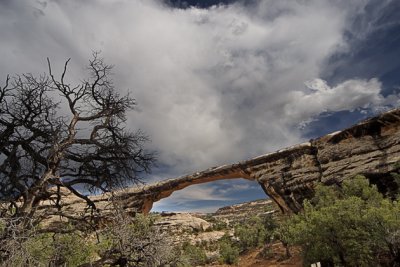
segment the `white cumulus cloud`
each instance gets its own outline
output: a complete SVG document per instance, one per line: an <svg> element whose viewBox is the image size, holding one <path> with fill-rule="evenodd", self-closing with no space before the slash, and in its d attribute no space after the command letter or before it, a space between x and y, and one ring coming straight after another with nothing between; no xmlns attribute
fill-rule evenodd
<svg viewBox="0 0 400 267"><path fill-rule="evenodd" d="M356 79L352 80L348 80L333 87L329 86L326 81L320 79L308 80L305 84L308 91L292 91L291 94L292 101L285 106L285 113L288 119L295 121L310 120L322 112L334 112L348 110L353 110L359 108L367 108L379 110L386 106L397 106L399 96L395 95L391 95L384 97L381 95L382 85L380 81L375 78L368 80L362 80Z"/></svg>

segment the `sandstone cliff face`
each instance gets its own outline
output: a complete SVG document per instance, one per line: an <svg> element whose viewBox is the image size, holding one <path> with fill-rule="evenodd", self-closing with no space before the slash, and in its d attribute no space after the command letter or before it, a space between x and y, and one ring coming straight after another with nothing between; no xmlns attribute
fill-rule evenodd
<svg viewBox="0 0 400 267"><path fill-rule="evenodd" d="M275 200L283 211L299 211L302 201L306 198L312 196L315 182L321 182L325 184L340 183L346 178L359 174L364 174L368 176L383 176L394 170L396 163L400 161L400 110L397 109L367 120L342 131L324 136L297 147L287 150L285 155L276 160L267 161L266 167L255 173L253 169L259 169L261 165L253 167L251 171L267 193Z"/></svg>
<svg viewBox="0 0 400 267"><path fill-rule="evenodd" d="M100 210L109 210L109 200L114 199L127 210L134 212L149 212L154 202L169 196L175 191L194 184L210 182L217 180L242 178L252 180L259 183L269 197L275 201L283 212L298 212L301 208L301 204L304 199L312 196L314 186L318 181L326 184L341 183L345 178L360 174L376 177L382 177L395 169L395 163L400 162L400 109L396 109L367 120L342 131L330 134L314 140L282 150L264 155L248 160L233 164L215 167L189 175L167 180L137 188L132 188L109 195L96 196L91 198ZM63 209L70 209L79 202L81 206L80 210L84 211L84 202L71 196L64 201Z"/></svg>

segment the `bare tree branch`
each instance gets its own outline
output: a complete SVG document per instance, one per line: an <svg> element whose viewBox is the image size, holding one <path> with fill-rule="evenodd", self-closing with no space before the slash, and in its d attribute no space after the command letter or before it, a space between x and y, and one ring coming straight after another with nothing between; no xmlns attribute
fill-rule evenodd
<svg viewBox="0 0 400 267"><path fill-rule="evenodd" d="M143 146L147 139L141 132L129 132L125 127L126 113L134 108L136 104L135 100L128 95L120 96L117 92L110 77L112 66L106 64L96 51L89 63L89 78L78 84L71 84L66 81L70 58L65 63L59 79L53 74L50 58L47 58L48 74L37 77L30 74L18 75L13 78L7 76L4 87L0 87L0 200L15 203L14 216L30 216L35 213L38 203L51 197L55 194L57 198L53 205L59 206L63 197L59 188L66 188L76 196L85 200L95 210L95 204L75 187L79 184L93 190L111 191L116 187L141 181L139 176L144 172L149 172L154 160L154 154L144 151ZM50 192L53 186L57 187L58 193ZM60 97L55 101L54 97L57 93ZM68 106L67 112L61 109Z"/></svg>

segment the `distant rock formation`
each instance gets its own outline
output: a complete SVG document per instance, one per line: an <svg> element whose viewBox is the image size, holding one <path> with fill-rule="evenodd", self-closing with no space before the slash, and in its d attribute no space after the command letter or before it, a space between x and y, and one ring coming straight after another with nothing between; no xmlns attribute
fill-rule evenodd
<svg viewBox="0 0 400 267"><path fill-rule="evenodd" d="M303 200L312 196L315 184L319 182L326 184L340 184L344 179L359 174L364 174L372 179L383 191L388 185L388 174L396 168L395 164L400 162L400 109L395 109L359 123L347 129L320 137L305 143L237 163L215 167L191 174L150 184L139 188L132 188L109 195L90 197L100 209L106 209L109 198L115 198L124 208L133 212L141 212L148 213L151 209L154 202L169 196L175 191L180 190L191 185L210 182L218 180L242 178L257 181L268 196L277 203L283 213L297 212L301 209ZM75 203L84 201L71 196L71 199L64 202L65 210L69 206L68 202Z"/></svg>
<svg viewBox="0 0 400 267"><path fill-rule="evenodd" d="M227 206L220 208L214 213L208 215L214 218L227 223L234 224L238 224L246 221L250 218L256 216L279 215L279 209L275 202L269 199L259 199L261 200L256 200L248 202Z"/></svg>

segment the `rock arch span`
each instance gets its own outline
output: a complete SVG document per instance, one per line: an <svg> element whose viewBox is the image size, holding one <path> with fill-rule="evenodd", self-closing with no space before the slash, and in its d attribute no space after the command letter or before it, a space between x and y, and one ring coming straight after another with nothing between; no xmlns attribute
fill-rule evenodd
<svg viewBox="0 0 400 267"><path fill-rule="evenodd" d="M108 195L90 197L99 209L107 209L110 198L115 198L127 211L146 213L150 211L154 202L170 196L173 192L191 185L205 183L225 179L244 178L258 182L268 196L275 201L284 213L297 212L301 209L303 200L312 196L315 184L319 182L326 184L341 183L345 178L360 174L371 175L378 179L398 168L395 164L400 162L400 109L395 109L366 120L347 129L320 137L305 143L236 163L211 168L191 174L146 185L142 187L131 188ZM65 210L72 210L76 212L82 209L83 200L72 197L66 197Z"/></svg>
<svg viewBox="0 0 400 267"><path fill-rule="evenodd" d="M282 211L287 213L300 211L303 200L312 196L314 187L318 181L326 184L341 183L345 178L360 174L373 175L377 176L387 174L397 168L394 164L400 162L400 109L395 109L364 121L344 130L323 136L305 143L236 163L215 167L202 171L176 178L166 180L127 191L119 196L125 208L146 213L150 211L154 202L169 196L175 191L180 190L191 185L205 183L218 180L242 178L257 181L268 196L276 202Z"/></svg>

